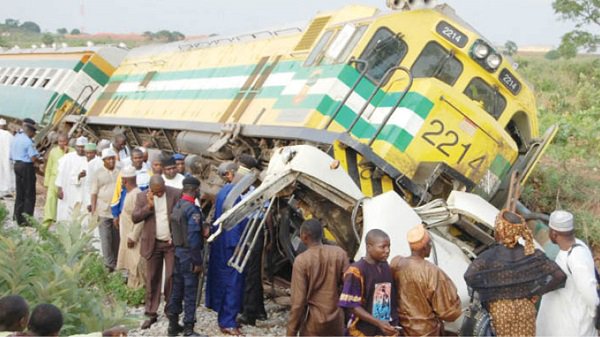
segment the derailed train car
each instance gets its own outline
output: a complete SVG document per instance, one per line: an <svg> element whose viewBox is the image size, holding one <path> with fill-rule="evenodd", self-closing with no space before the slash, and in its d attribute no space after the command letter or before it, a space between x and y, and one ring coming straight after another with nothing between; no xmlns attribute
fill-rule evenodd
<svg viewBox="0 0 600 337"><path fill-rule="evenodd" d="M217 225L230 226L250 209L260 212L272 211L278 254L272 254L269 269L274 272L288 268L299 247L296 230L304 217L319 217L326 226L328 238L346 249L351 256L360 251L361 236L373 225L390 230L399 245L402 231L417 220L436 228L440 264L457 282L469 260L493 241L493 216L506 201L510 175L517 170L522 184L556 131L553 127L539 138L534 94L512 65L488 42L446 5L426 9L382 11L364 6L349 6L337 11L318 14L306 28L294 28L133 49L108 82L106 90L84 117L71 116L67 120L84 126L89 135L106 139L119 127L134 145L149 141L159 149L196 154L204 192L213 195L221 182L215 171L216 164L248 152L270 166L264 172L269 178L247 199L217 221ZM244 254L231 264L243 269ZM265 194L269 182L275 182L278 187ZM283 177L286 169L298 173ZM408 247L397 246L397 253ZM255 220L255 228L264 222Z"/></svg>
<svg viewBox="0 0 600 337"><path fill-rule="evenodd" d="M42 48L22 49L14 48L0 52L0 116L11 121L17 122L25 118L30 118L40 125L47 128L35 138L43 142L49 130L58 126L66 114L74 114L78 115L86 113L100 95L105 85L128 51L124 49L110 46L86 47L69 47L56 46ZM41 148L49 144L41 143Z"/></svg>

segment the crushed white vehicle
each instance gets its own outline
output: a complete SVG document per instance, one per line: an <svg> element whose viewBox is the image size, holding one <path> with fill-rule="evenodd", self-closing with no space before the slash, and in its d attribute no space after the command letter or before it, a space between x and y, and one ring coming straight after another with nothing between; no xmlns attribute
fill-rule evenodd
<svg viewBox="0 0 600 337"><path fill-rule="evenodd" d="M390 191L371 198L365 197L347 173L340 166L338 162L322 151L308 144L279 148L274 152L261 184L214 222L213 226L219 226L218 230L209 239L209 243L224 230L230 229L246 217L250 218L235 254L228 264L240 271L244 270L252 245L259 244L256 239L269 214L278 230L279 252L290 261L302 250L298 232L299 225L303 219L314 217L320 219L326 231L326 236L348 252L356 261L366 254L365 235L370 229L379 228L391 236L391 248L390 259L398 255L409 256L410 250L406 238L407 231L416 224L425 223L433 239L433 247L430 261L436 264L448 274L456 285L464 307L468 305L470 298L463 276L471 260L483 249L494 242L493 233L494 220L499 210L477 195L453 190L447 200L435 200L414 209L396 192ZM451 331L457 331L461 319L445 327Z"/></svg>

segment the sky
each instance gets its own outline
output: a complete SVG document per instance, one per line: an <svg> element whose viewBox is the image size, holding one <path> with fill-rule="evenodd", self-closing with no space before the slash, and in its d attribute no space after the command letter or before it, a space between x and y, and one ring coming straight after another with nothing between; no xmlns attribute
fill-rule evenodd
<svg viewBox="0 0 600 337"><path fill-rule="evenodd" d="M69 29L83 27L85 32L143 33L145 31L157 31L163 29L179 31L188 36L203 35L214 33L224 35L261 30L267 28L296 25L308 22L317 12L340 8L348 4L359 4L385 8L385 0L186 0L0 0L0 19L13 18L22 21L33 21L39 24L43 30L53 32L62 27ZM453 7L459 15L493 43L502 44L508 40L512 40L520 46L557 46L560 42L560 37L572 28L572 24L560 20L551 7L552 0L437 0L438 3L446 3Z"/></svg>

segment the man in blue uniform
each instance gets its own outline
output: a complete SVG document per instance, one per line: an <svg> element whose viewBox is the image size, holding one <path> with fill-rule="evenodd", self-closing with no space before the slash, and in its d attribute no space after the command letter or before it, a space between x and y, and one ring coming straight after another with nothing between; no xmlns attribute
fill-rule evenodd
<svg viewBox="0 0 600 337"><path fill-rule="evenodd" d="M169 319L168 336L175 336L182 330L178 322L180 313L184 311L184 319L183 336L199 336L194 330L196 306L196 299L198 284L198 274L201 270L203 261L202 250L203 246L201 224L202 226L202 215L199 207L194 202L199 196L200 181L193 177L186 177L183 181L182 197L175 206L171 215L173 243L175 247L175 262L173 278L173 287L166 311ZM182 301L185 306L182 308Z"/></svg>
<svg viewBox="0 0 600 337"><path fill-rule="evenodd" d="M226 264L232 256L244 230L246 220L229 230L225 230L211 243L209 264L207 276L206 306L218 312L218 322L222 333L230 335L242 335L235 318L242 308L244 288L244 276ZM218 172L227 182L216 195L214 220L218 218L224 213L223 204L234 186L233 182L238 166L231 162L222 164ZM211 234L217 230L216 226L211 226Z"/></svg>
<svg viewBox="0 0 600 337"><path fill-rule="evenodd" d="M16 194L14 209L14 218L19 226L26 225L26 221L22 214L33 215L35 204L35 195L36 177L34 164L38 161L39 155L32 140L36 131L35 122L30 119L26 119L22 126L22 130L14 137L10 150L10 158L14 163Z"/></svg>

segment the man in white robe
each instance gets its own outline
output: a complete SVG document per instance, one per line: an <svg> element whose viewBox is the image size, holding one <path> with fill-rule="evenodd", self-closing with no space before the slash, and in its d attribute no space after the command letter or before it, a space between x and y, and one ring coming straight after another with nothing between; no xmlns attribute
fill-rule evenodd
<svg viewBox="0 0 600 337"><path fill-rule="evenodd" d="M9 195L14 195L15 187L15 179L14 172L10 158L10 145L14 136L10 132L6 130L7 126L6 120L0 118L0 177L3 177L0 180L0 198Z"/></svg>
<svg viewBox="0 0 600 337"><path fill-rule="evenodd" d="M567 276L565 287L545 294L542 298L537 318L536 330L537 336L599 336L594 326L596 310L599 300L596 290L597 284L594 268L594 261L590 250L587 245L574 237L574 227L573 214L559 209L551 214L549 223L550 229L550 240L559 246L560 250L555 260Z"/></svg>
<svg viewBox="0 0 600 337"><path fill-rule="evenodd" d="M87 137L79 137L76 142L75 151L65 155L59 160L58 171L55 183L58 189L58 194L59 200L57 206L57 221L71 220L71 216L75 211L82 215L85 208L84 202L85 188L85 178L87 174L88 162L85 152L85 146L88 142Z"/></svg>

